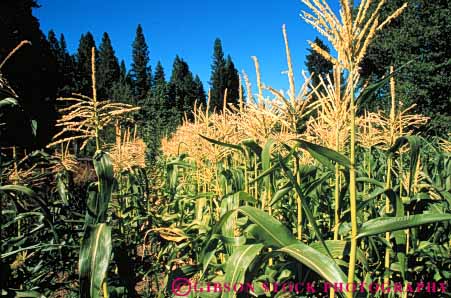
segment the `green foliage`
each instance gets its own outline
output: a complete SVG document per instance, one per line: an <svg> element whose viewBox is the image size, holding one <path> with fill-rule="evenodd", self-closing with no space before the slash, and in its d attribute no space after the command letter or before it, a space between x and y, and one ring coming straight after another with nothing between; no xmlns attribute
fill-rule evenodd
<svg viewBox="0 0 451 298"><path fill-rule="evenodd" d="M91 65L91 50L93 47L96 48L95 41L93 35L89 32L85 33L87 34L82 34L79 43L76 56L76 85L75 89L78 94L84 94L92 96L92 92Z"/></svg>
<svg viewBox="0 0 451 298"><path fill-rule="evenodd" d="M19 118L24 118L28 121L21 120L9 127L10 134L1 135L1 141L33 149L40 148L46 145L54 131L54 124L56 117L55 100L58 84L57 65L45 36L40 29L38 20L32 15L32 9L37 7L37 2L29 0L8 0L0 2L1 19L0 34L1 38L0 57L0 62L22 41L27 40L32 43L23 47L12 56L3 66L1 71L3 78L7 78L10 85L20 99L20 104L24 114ZM36 125L36 138L31 138L30 134L26 134L28 122L35 119ZM31 68L34 75L30 75Z"/></svg>
<svg viewBox="0 0 451 298"><path fill-rule="evenodd" d="M115 55L108 33L105 32L102 37L102 41L99 47L98 60L99 58L98 65L97 77L98 95L101 98L111 98L112 93L111 90L114 83L118 81L120 77L120 68L117 57Z"/></svg>
<svg viewBox="0 0 451 298"><path fill-rule="evenodd" d="M138 25L136 32L135 39L133 43L133 47L132 56L133 59L131 73L131 77L133 84L134 90L135 104L142 106L143 101L146 97L150 89L151 77L151 70L149 64L149 52L148 48L141 25Z"/></svg>
<svg viewBox="0 0 451 298"><path fill-rule="evenodd" d="M321 76L325 80L327 75L331 75L329 76L333 83L332 71L333 67L332 63L319 54L311 48L309 48L305 60L305 65L310 74L314 74L312 78L312 82L313 86L319 86ZM328 53L330 53L330 49L324 43L320 38L316 37L313 43L317 44L320 48L324 50Z"/></svg>
<svg viewBox="0 0 451 298"><path fill-rule="evenodd" d="M193 75L189 68L188 64L181 58L177 55L174 60L172 72L168 87L169 89L169 105L176 108L179 114L180 120L185 116L192 120L192 113L199 91L199 86L194 80Z"/></svg>
<svg viewBox="0 0 451 298"><path fill-rule="evenodd" d="M371 79L386 74L390 65L400 66L413 59L413 63L401 71L396 80L396 96L404 102L406 107L412 104L416 104L415 112L431 117L431 121L426 127L426 134L433 135L446 136L450 129L451 94L449 89L450 83L450 56L448 46L450 42L451 31L450 22L451 15L448 1L433 1L415 0L410 1L406 11L398 18L392 22L379 34L371 45L361 66L361 75ZM403 4L403 1L390 1L385 7L386 14ZM381 105L379 100L374 102L371 106Z"/></svg>
<svg viewBox="0 0 451 298"><path fill-rule="evenodd" d="M239 79L238 72L229 54L225 60L221 41L218 37L214 43L214 48L213 59L210 82L211 88L210 92L211 96L210 103L210 110L218 112L222 110L223 106L225 91L227 88L227 102L238 106L239 94Z"/></svg>

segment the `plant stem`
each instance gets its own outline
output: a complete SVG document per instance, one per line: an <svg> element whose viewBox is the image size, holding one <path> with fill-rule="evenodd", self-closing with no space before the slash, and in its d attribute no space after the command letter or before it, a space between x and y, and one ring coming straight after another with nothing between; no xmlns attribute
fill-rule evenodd
<svg viewBox="0 0 451 298"><path fill-rule="evenodd" d="M349 171L350 179L350 183L349 187L350 193L351 226L351 244L349 265L348 278L348 283L352 284L354 282L357 246L357 236L358 232L357 219L356 187L355 153L355 144L356 140L355 125L355 112L353 74L354 76L354 71L352 62L350 66L349 73L348 84L350 84L350 154L350 167ZM352 290L346 293L348 298L352 298L353 296Z"/></svg>

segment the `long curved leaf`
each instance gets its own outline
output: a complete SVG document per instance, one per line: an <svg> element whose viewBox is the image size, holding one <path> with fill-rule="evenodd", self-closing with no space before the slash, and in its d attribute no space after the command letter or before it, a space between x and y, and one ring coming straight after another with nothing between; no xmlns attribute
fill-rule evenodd
<svg viewBox="0 0 451 298"><path fill-rule="evenodd" d="M111 254L112 249L111 228L105 223L94 225L88 225L85 231L81 247L79 259L80 285L80 298L100 298L101 296L100 292L102 284L106 279L107 270Z"/></svg>
<svg viewBox="0 0 451 298"><path fill-rule="evenodd" d="M433 223L441 221L451 221L451 214L419 214L415 215L406 216L398 217L384 217L371 220L363 224L360 228L357 237L358 238L380 234L382 233L395 231L414 227L425 224Z"/></svg>
<svg viewBox="0 0 451 298"><path fill-rule="evenodd" d="M338 283L345 284L347 279L346 275L343 272L339 267L332 259L325 255L321 253L317 250L301 242L297 242L297 243L286 246L278 250L280 252L286 253L300 262L313 270L321 276L326 280L331 283Z"/></svg>
<svg viewBox="0 0 451 298"><path fill-rule="evenodd" d="M244 284L245 275L246 271L255 258L260 252L264 246L263 244L254 244L250 245L245 245L241 246L235 250L235 252L231 255L226 264L225 275L225 281L232 285L237 284ZM237 295L232 291L224 291L221 297L226 298L234 297Z"/></svg>

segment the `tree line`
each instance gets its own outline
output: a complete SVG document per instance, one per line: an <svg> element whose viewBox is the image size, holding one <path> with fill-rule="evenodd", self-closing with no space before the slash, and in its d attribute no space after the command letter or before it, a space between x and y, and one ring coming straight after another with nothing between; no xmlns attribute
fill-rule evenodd
<svg viewBox="0 0 451 298"><path fill-rule="evenodd" d="M106 31L103 35L100 45L97 47L94 36L89 32L82 34L77 51L73 55L68 52L64 34L57 37L53 30L49 31L47 38L51 51L56 60L58 76L61 78L58 85L57 95L63 97L76 93L88 95L92 94L91 75L91 48L97 48L96 68L97 93L100 98L123 102L139 106L141 110L134 115L134 123L138 124L143 138L149 146L149 153L151 160L156 156L161 138L173 132L183 119L192 120L192 115L195 105L205 108L207 104L207 97L205 89L199 76L192 73L187 62L177 55L174 59L171 75L168 80L160 60L153 71L151 67L149 49L142 26L138 24L132 47L132 59L131 68L127 70L124 60L119 62L112 45L111 39ZM238 104L239 90L239 75L230 55L225 58L221 41L218 37L214 43L213 60L211 74L211 96L209 106L210 111L219 111L222 107L224 95L227 89L227 102L233 104Z"/></svg>

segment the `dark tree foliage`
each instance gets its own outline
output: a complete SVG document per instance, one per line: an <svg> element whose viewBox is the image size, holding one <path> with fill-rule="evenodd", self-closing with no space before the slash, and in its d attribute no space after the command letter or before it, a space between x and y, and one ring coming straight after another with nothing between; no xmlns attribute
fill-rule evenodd
<svg viewBox="0 0 451 298"><path fill-rule="evenodd" d="M226 87L226 80L225 76L226 70L226 63L222 46L221 39L217 38L214 43L214 48L212 68L210 83L211 87L210 93L211 97L210 102L210 110L214 111L218 111L222 109L224 95L224 91Z"/></svg>
<svg viewBox="0 0 451 298"><path fill-rule="evenodd" d="M194 86L196 95L197 103L198 106L202 105L205 109L206 105L206 94L204 89L203 84L201 80L197 74L194 79Z"/></svg>
<svg viewBox="0 0 451 298"><path fill-rule="evenodd" d="M68 52L66 43L65 38L63 34L60 35L60 39L58 40L54 31L50 30L47 37L49 42L52 53L56 60L58 77L57 78L58 86L58 90L56 95L61 97L68 96L75 91L74 88L76 84L75 79L76 74L75 71L75 62L74 58Z"/></svg>
<svg viewBox="0 0 451 298"><path fill-rule="evenodd" d="M5 112L5 118L0 121L6 124L1 127L1 145L15 145L33 148L39 148L48 143L54 131L54 123L57 115L54 107L58 81L57 64L45 36L40 29L38 20L32 14L32 9L38 7L37 2L30 0L1 0L0 5L0 62L4 59L11 50L24 40L29 40L33 45L21 48L4 66L0 71L9 82L19 97L19 103L24 113L20 116L16 113ZM33 129L30 129L30 119L35 120L36 137L33 137Z"/></svg>
<svg viewBox="0 0 451 298"><path fill-rule="evenodd" d="M61 34L59 41L59 53L57 57L58 66L62 71L62 83L58 91L58 96L68 96L74 92L74 88L76 85L75 79L76 77L76 63L74 55L70 55L67 49L67 45L63 34Z"/></svg>
<svg viewBox="0 0 451 298"><path fill-rule="evenodd" d="M239 94L239 75L229 54L225 60L221 41L218 37L214 43L214 48L211 78L210 80L211 90L210 110L214 111L218 111L222 110L223 106L225 91L227 88L227 102L236 105L238 104Z"/></svg>
<svg viewBox="0 0 451 298"><path fill-rule="evenodd" d="M333 80L332 73L333 67L332 63L319 54L311 48L309 48L308 51L309 52L306 56L305 66L306 66L310 74L313 75L312 82L314 86L318 86L320 82L320 77L325 78L328 74ZM323 41L316 36L314 43L318 45L322 49L329 53L330 53L329 46L325 45Z"/></svg>
<svg viewBox="0 0 451 298"><path fill-rule="evenodd" d="M126 103L131 104L134 102L133 97L133 90L131 85L131 81L127 73L125 63L122 59L119 69L119 75L118 80L113 82L112 84L110 97L113 101Z"/></svg>
<svg viewBox="0 0 451 298"><path fill-rule="evenodd" d="M163 136L168 133L168 129L172 129L173 122L170 121L171 115L168 96L168 86L165 77L164 70L160 62L158 62L155 69L155 74L154 72L151 92L147 101L147 122L144 131L144 137L148 146L148 153L149 161L153 162L158 154L158 150L160 146L160 141Z"/></svg>
<svg viewBox="0 0 451 298"><path fill-rule="evenodd" d="M225 85L227 89L227 103L230 103L236 106L238 106L239 102L239 83L240 85L238 71L235 67L235 66L229 54L226 60L225 69L225 80L226 84Z"/></svg>
<svg viewBox="0 0 451 298"><path fill-rule="evenodd" d="M169 95L170 105L176 107L179 114L182 117L186 115L189 119L192 119L192 111L197 97L196 92L195 83L191 72L187 63L177 55L173 64L173 68L171 78L169 84Z"/></svg>
<svg viewBox="0 0 451 298"><path fill-rule="evenodd" d="M103 35L102 41L99 47L98 58L98 64L97 81L98 93L101 98L110 98L112 94L112 88L113 84L119 80L120 74L120 68L118 60L116 56L109 37L108 33L105 32Z"/></svg>
<svg viewBox="0 0 451 298"><path fill-rule="evenodd" d="M151 77L151 70L149 64L150 59L149 54L148 45L147 45L141 25L138 25L134 42L133 41L132 50L133 60L131 72L131 77L133 84L134 94L136 102L140 106L143 102L143 101L147 96L150 89Z"/></svg>
<svg viewBox="0 0 451 298"><path fill-rule="evenodd" d="M76 56L76 86L75 88L77 92L88 96L92 96L92 64L91 57L92 53L91 51L93 47L96 48L95 41L93 35L89 32L85 33L87 34L82 34L80 39L78 48ZM95 56L98 57L98 55Z"/></svg>
<svg viewBox="0 0 451 298"><path fill-rule="evenodd" d="M430 116L431 120L424 130L427 135L439 135L443 136L450 132L451 124L451 47L451 8L448 0L429 1L421 0L412 0L403 14L391 23L379 33L369 50L361 66L361 73L363 77L375 80L388 73L389 66L392 65L396 68L414 59L412 63L402 69L396 77L397 91L397 98L404 102L404 108L412 104L416 104L415 112ZM385 12L386 16L405 2L399 0L387 1Z"/></svg>

